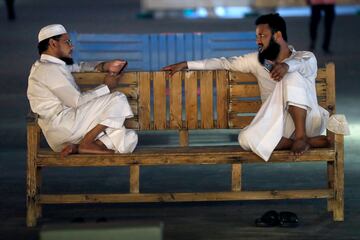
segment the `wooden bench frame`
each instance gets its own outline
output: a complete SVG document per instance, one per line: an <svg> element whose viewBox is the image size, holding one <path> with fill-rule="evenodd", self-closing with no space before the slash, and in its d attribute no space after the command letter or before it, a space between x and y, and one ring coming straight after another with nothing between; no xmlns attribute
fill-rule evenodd
<svg viewBox="0 0 360 240"><path fill-rule="evenodd" d="M40 147L41 130L34 119L27 121L27 226L35 226L39 217L42 217L42 204L102 203L147 202L208 201L247 200L280 199L298 199L323 198L327 199L327 208L333 215L334 221L344 221L344 136L328 132L335 142L334 147L309 150L301 157L295 157L288 151L275 151L268 163L315 162L324 161L327 165L327 186L322 189L255 191L246 191L242 189L242 164L259 163L268 164L252 152L244 151L238 145L215 146L189 146L189 129L218 129L241 128L249 123L260 106L259 91L256 80L252 75L235 72L219 71L186 71L174 75L171 79L167 79L164 72L129 72L124 74L118 89L126 94L133 109L135 117L126 122L127 126L141 131L154 130L159 131L171 129L179 131L179 147L150 147L138 146L134 153L128 154L87 155L83 154L70 155L64 159L60 158L59 154ZM219 192L163 193L140 193L140 166L151 165L175 165L177 164L231 164L231 180L229 191ZM130 166L130 182L129 193L120 194L116 193L108 194L44 194L40 192L42 182L41 169L45 167L84 167L87 166ZM318 70L317 85L319 104L330 110L331 114L335 113L335 67L333 62ZM102 82L104 74L100 73L77 73L75 77L79 84L84 90Z"/></svg>

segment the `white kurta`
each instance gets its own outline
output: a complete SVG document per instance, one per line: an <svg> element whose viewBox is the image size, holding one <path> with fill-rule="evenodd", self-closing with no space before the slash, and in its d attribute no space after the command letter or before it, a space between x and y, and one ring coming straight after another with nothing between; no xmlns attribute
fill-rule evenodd
<svg viewBox="0 0 360 240"><path fill-rule="evenodd" d="M283 61L289 65L288 72L281 81L277 82L271 79L270 75L258 61L257 52L248 54L243 56L227 58L216 58L197 61L188 61L188 67L195 70L206 69L210 70L223 69L251 73L257 78L263 104L259 111L249 126L241 130L239 134L239 143L241 147L247 150L251 150L266 161L270 158L271 154L282 137L291 138L295 130L293 121L287 110L289 105L294 105L303 108L307 110L306 125L306 133L308 137L316 136L322 134L325 129L329 114L327 111L318 105L315 86L315 80L317 72L317 62L313 53L305 51L296 51L290 46L292 52L291 56Z"/></svg>
<svg viewBox="0 0 360 240"><path fill-rule="evenodd" d="M93 71L97 63L83 63L79 65L68 66L60 59L44 54L33 64L28 81L28 88L27 93L32 111L40 115L38 122L50 147L57 152L61 151L65 144L72 143L77 144L84 136L88 132L98 124L108 126L105 132L98 137L108 148L121 153L125 153L132 152L135 148L138 140L137 135L133 130L126 129L123 125L126 118L131 118L133 114L127 100L125 94L118 92L111 93L106 85L101 85L94 89L87 92L81 93L71 73L73 71Z"/></svg>

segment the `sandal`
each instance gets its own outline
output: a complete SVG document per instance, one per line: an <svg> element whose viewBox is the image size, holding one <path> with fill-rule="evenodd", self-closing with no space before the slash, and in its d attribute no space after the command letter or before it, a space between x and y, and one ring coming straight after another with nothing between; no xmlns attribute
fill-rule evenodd
<svg viewBox="0 0 360 240"><path fill-rule="evenodd" d="M279 215L279 225L280 227L291 228L297 227L299 224L299 220L296 214L291 212L280 212Z"/></svg>
<svg viewBox="0 0 360 240"><path fill-rule="evenodd" d="M272 210L267 212L262 216L262 217L255 220L255 225L258 227L271 227L278 226L280 222L279 219L279 215L276 211Z"/></svg>

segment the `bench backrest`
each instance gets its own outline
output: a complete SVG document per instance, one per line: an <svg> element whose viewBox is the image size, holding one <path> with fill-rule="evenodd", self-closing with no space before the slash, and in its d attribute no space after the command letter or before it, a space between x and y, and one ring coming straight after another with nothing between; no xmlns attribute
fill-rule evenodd
<svg viewBox="0 0 360 240"><path fill-rule="evenodd" d="M255 40L255 32L219 32L205 33L201 32L189 33L163 33L141 34L89 34L72 32L70 35L74 45L73 57L75 61L91 61L119 59L126 59L128 62L128 70L133 71L156 71L167 65L177 62L202 59L220 56L228 57L233 56L239 56L249 52L256 51L257 47Z"/></svg>
<svg viewBox="0 0 360 240"><path fill-rule="evenodd" d="M251 74L246 74L238 72L220 71L186 71L177 73L169 79L164 72L125 72L122 77L117 89L127 95L135 116L126 123L127 127L140 130L185 129L242 128L248 125L261 105L259 89L255 77ZM335 65L331 63L318 70L316 86L319 104L332 113L335 111ZM75 77L77 82L83 90L90 89L103 82L104 73L75 73Z"/></svg>

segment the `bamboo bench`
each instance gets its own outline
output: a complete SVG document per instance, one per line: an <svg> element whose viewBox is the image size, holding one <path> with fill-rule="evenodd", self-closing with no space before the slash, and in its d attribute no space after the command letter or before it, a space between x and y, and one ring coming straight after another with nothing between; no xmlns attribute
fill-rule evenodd
<svg viewBox="0 0 360 240"><path fill-rule="evenodd" d="M334 221L344 221L344 143L343 136L328 132L335 140L335 145L330 148L312 149L299 157L295 157L288 151L275 151L268 163L315 162L327 162L327 185L322 189L306 189L259 191L242 190L242 164L261 163L267 164L254 153L242 150L235 142L221 146L189 146L189 130L200 129L212 130L217 129L238 129L248 125L261 105L256 79L252 75L237 72L219 71L185 71L176 74L168 80L164 72L125 72L117 89L126 94L132 107L135 117L126 122L127 127L143 131L156 131L177 130L179 134L179 145L174 147L164 146L157 147L139 146L132 154L115 154L93 155L77 154L61 159L59 154L40 146L41 131L34 118L27 122L27 226L36 226L38 218L42 216L42 205L48 204L111 203L138 202L215 201L240 200L287 199L313 199L323 198L327 199L327 209L332 212ZM228 192L202 192L182 193L178 192L160 193L140 193L140 166L153 165L182 165L186 164L231 164L231 179ZM45 167L91 167L119 166L129 166L130 170L129 183L130 181L129 193L95 194L45 194L41 192L41 169ZM317 84L317 92L320 105L329 110L331 114L335 113L335 65L331 63L318 70ZM78 83L84 90L102 82L104 73L76 73L75 77Z"/></svg>

